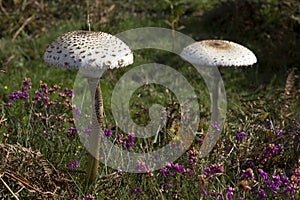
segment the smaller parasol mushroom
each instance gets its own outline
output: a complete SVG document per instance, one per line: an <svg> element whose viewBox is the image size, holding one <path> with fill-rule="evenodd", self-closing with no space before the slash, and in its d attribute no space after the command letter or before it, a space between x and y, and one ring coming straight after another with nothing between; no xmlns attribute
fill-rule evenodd
<svg viewBox="0 0 300 200"><path fill-rule="evenodd" d="M83 75L87 78L92 96L93 113L92 114L92 133L89 137L89 142L87 166L87 182L92 183L96 178L98 174L98 165L100 142L100 136L104 123L104 117L103 102L99 80L106 69L118 68L127 66L133 63L133 56L132 52L126 44L118 38L112 35L102 32L85 31L81 30L74 30L76 31L69 32L62 35L49 44L44 54L44 60L46 64L53 66L62 68L77 69L83 72ZM97 91L93 97L93 91Z"/></svg>
<svg viewBox="0 0 300 200"><path fill-rule="evenodd" d="M232 67L247 66L255 64L258 61L254 53L247 48L243 46L233 42L224 40L204 40L202 41L196 42L184 48L180 55L183 59L193 64L210 67ZM219 113L218 105L219 83L220 80L216 74L213 74L214 78L214 87L212 97L212 102L213 100L212 107L213 108L212 115L212 119L213 123L218 121L218 111ZM212 73L218 73L217 71Z"/></svg>

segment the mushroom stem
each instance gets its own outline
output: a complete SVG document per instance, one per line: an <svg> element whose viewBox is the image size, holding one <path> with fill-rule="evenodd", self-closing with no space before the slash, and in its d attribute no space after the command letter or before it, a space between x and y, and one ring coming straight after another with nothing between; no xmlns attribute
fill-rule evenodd
<svg viewBox="0 0 300 200"><path fill-rule="evenodd" d="M213 103L212 110L212 121L213 123L218 122L219 115L218 98L219 93L219 89L220 75L219 77L216 70L213 71L213 76L214 82L212 94L212 105Z"/></svg>
<svg viewBox="0 0 300 200"><path fill-rule="evenodd" d="M212 94L212 124L216 123L217 122L218 124L219 116L219 108L218 103L219 93L219 89L220 77L218 73L218 68L214 69L212 69L211 74L213 79ZM212 146L211 146L213 138L209 137L207 138L209 139L205 139L203 144L201 147L201 153L202 151L204 156L205 155L211 150ZM213 129L213 134L212 132L211 136L215 135L216 131L217 130Z"/></svg>
<svg viewBox="0 0 300 200"><path fill-rule="evenodd" d="M92 132L89 138L88 156L87 163L87 183L89 184L93 183L96 179L98 175L99 157L100 144L100 140L102 129L104 123L103 108L103 102L101 90L100 86L100 82L98 85L98 79L96 78L90 78L88 79L92 100Z"/></svg>

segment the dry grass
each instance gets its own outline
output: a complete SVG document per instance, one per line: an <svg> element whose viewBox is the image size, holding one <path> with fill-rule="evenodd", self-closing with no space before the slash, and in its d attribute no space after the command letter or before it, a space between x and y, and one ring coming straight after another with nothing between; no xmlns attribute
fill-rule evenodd
<svg viewBox="0 0 300 200"><path fill-rule="evenodd" d="M13 196L17 199L19 195L25 191L30 198L56 199L68 196L70 196L72 192L75 193L73 182L68 174L57 169L46 159L43 156L39 151L34 151L17 144L16 145L6 144L0 144L0 156L2 160L0 164L0 176L3 187L0 187L0 196L7 198Z"/></svg>

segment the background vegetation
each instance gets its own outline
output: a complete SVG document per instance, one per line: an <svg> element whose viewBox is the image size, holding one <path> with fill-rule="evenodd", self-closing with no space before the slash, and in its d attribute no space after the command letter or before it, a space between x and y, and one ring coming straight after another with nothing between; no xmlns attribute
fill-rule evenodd
<svg viewBox="0 0 300 200"><path fill-rule="evenodd" d="M299 102L300 90L299 72L300 52L300 3L296 0L229 0L225 1L209 0L196 1L190 0L171 0L147 1L121 0L117 1L105 0L67 1L59 0L0 0L0 141L4 144L12 144L17 146L0 146L0 197L5 199L14 198L38 198L135 199L221 199L294 198L299 196L300 170L300 106ZM229 104L226 122L220 141L208 158L198 160L197 153L209 125L210 115L209 104L201 107L202 120L195 141L188 151L177 161L156 172L144 174L134 174L122 173L101 165L99 180L91 187L83 186L85 155L74 126L76 116L72 116L72 89L77 71L52 68L43 63L43 52L51 41L64 32L80 29L89 30L88 17L91 30L107 32L113 34L138 27L153 26L175 29L197 40L208 39L226 39L245 45L255 52L258 58L258 64L245 69L221 69ZM197 74L192 67L175 56L153 50L135 51L135 65L122 70L113 70L105 73L101 81L106 108L109 108L111 92L119 77L132 67L152 61L171 65L180 62L180 72L189 79L199 97L199 102L209 102L209 97L205 88L203 81ZM134 116L139 123L147 122L148 110L144 108L142 100L137 99L138 94L164 96L160 89L149 86L137 92ZM132 140L131 136L114 127L110 111L106 109L107 121L106 128L112 132L109 136L113 139L123 134L119 145L127 144ZM169 132L163 133L166 141L173 139L177 129L171 127ZM161 100L170 108L177 105L170 100ZM43 163L36 159L41 151ZM279 175L281 184L275 181ZM133 149L140 150L137 144ZM141 141L132 139L137 143Z"/></svg>

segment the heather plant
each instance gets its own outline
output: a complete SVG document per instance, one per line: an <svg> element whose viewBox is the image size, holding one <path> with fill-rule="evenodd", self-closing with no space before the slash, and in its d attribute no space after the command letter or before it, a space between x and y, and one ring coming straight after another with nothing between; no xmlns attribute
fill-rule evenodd
<svg viewBox="0 0 300 200"><path fill-rule="evenodd" d="M136 168L142 174L132 174L124 172L120 169L115 170L102 166L104 174L98 178L106 184L97 184L94 189L84 189L70 197L74 199L82 198L87 199L94 199L109 195L121 195L120 190L113 185L115 181L123 188L123 192L130 198L152 198L179 199L196 197L210 199L255 199L259 198L272 199L292 199L299 195L300 183L299 149L300 141L300 124L292 119L283 129L269 116L261 118L250 114L239 114L234 110L230 110L230 115L218 143L208 157L199 158L199 150L207 131L205 129L197 133L195 140L185 153L178 160L166 164L166 166L156 171L150 171L147 165L141 160L136 163ZM7 119L0 129L6 134L1 135L1 140L8 143L19 143L25 146L38 149L51 161L58 167L73 172L71 176L80 189L80 184L81 174L84 168L80 163L83 158L84 148L79 140L74 120L81 117L80 109L72 107L70 101L73 94L72 90L56 85L49 86L41 80L38 86L33 85L30 78L25 78L19 90L15 90L8 95L9 100L4 104L4 111ZM115 126L105 130L101 133L119 147L131 152L142 150L139 145L143 141L135 137L134 133L124 133ZM86 134L90 134L90 127L85 127ZM104 188L110 184L110 194ZM16 121L16 114L24 116ZM241 123L234 123L232 121L240 119ZM74 108L76 116L71 116ZM216 123L212 127L219 127Z"/></svg>
<svg viewBox="0 0 300 200"><path fill-rule="evenodd" d="M57 158L64 158L64 156L75 150L76 145L74 141L78 140L76 127L74 125L74 118L71 113L72 109L71 100L73 93L71 89L63 88L56 84L49 86L41 80L38 88L32 86L31 78L25 78L20 89L12 92L8 95L8 101L3 105L5 106L4 110L8 118L1 130L5 132L1 137L2 141L10 143L18 143L26 147L37 149L60 164L66 165L61 159L57 160ZM57 147L61 147L63 146L68 147L64 150L60 151Z"/></svg>
<svg viewBox="0 0 300 200"><path fill-rule="evenodd" d="M268 0L246 1L194 1L188 0L160 1L149 3L145 1L97 1L95 5L90 0L92 29L115 33L134 28L148 26L170 27L176 30L180 30L198 40L206 38L226 38L241 42L254 50L258 57L259 65L242 70L221 70L228 99L228 110L220 138L208 156L202 158L200 150L206 137L210 126L209 97L202 92L206 86L200 82L196 72L190 66L169 54L159 53L149 50L135 52L136 64L153 61L168 64L184 74L195 89L199 101L201 120L193 142L179 158L154 171L150 171L144 160L138 160L134 165L138 173L129 173L121 168L114 169L105 165L106 156L100 158L99 176L93 185L88 187L84 184L86 153L83 134L79 136L79 131L89 136L92 127L86 124L82 127L75 126L76 120L89 117L82 114L85 108L72 106L74 72L65 70L46 68L41 59L44 50L49 41L61 33L78 29L87 29L85 21L86 1L57 1L19 0L17 1L1 1L0 5L1 13L0 70L0 156L0 199L123 199L251 199L298 199L300 195L300 177L299 70L299 24L298 1L291 0L279 1ZM148 85L136 91L131 100L131 116L137 124L144 125L149 119L148 109L154 102L165 106L169 119L165 128L157 136L146 139L139 138L134 131L123 132L112 119L108 104L113 87L124 71L104 73L102 81L106 120L102 135L120 149L129 152L148 152L166 144L171 141L180 141L176 133L180 128L177 123L179 114L179 105L174 94L162 87ZM40 160L35 157L25 157L20 148L16 149L16 156L11 152L3 154L5 143L13 146L18 144L31 150L49 162L49 169L64 174L59 181L48 183L57 186L53 190L49 187L42 191L38 190L38 185L47 186L45 177L49 176L47 170L40 174ZM297 68L286 80L287 69L293 67ZM43 184L30 177L40 176ZM151 97L148 103L144 103L142 97ZM216 122L211 128L221 128ZM98 5L102 5L101 12L97 13ZM13 162L13 168L5 167ZM32 171L21 171L22 167ZM272 69L280 69L281 74ZM20 172L18 177L13 171ZM122 159L116 159L117 164Z"/></svg>

